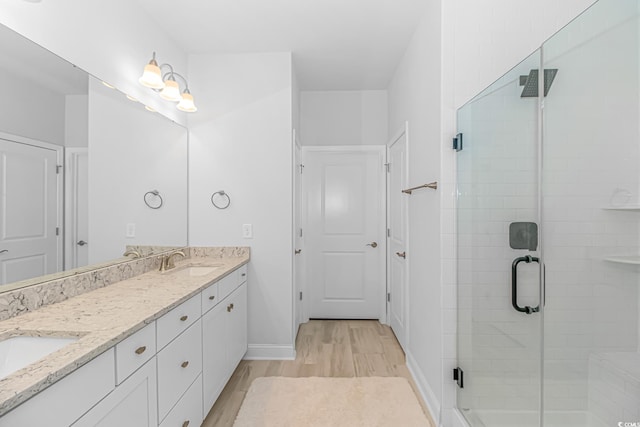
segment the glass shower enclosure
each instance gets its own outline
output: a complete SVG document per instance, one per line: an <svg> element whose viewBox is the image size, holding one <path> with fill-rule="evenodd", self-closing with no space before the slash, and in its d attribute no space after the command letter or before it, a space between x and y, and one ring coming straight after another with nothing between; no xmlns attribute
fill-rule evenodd
<svg viewBox="0 0 640 427"><path fill-rule="evenodd" d="M458 315L458 360L460 368L457 407L471 427L526 426L598 427L640 424L640 279L640 2L636 0L600 0L509 72L457 111L463 149L457 153Z"/></svg>

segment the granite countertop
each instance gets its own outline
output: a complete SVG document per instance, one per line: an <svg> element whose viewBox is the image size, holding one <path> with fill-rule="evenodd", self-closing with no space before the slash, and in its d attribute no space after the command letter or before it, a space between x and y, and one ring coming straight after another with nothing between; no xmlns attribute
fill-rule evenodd
<svg viewBox="0 0 640 427"><path fill-rule="evenodd" d="M176 269L186 265L215 265L220 267L208 275L193 277L171 274L172 270L165 272L153 271L74 297L62 302L46 306L34 311L0 322L0 338L15 336L37 336L80 337L77 341L0 380L0 416L80 367L199 292L209 284L223 277L249 261L249 255L235 257L198 257L176 262Z"/></svg>

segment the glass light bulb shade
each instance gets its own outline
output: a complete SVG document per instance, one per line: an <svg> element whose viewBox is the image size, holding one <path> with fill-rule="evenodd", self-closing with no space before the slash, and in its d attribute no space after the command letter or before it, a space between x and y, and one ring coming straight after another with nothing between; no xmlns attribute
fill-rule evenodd
<svg viewBox="0 0 640 427"><path fill-rule="evenodd" d="M145 66L143 74L139 79L139 83L147 87L154 89L164 89L165 83L162 79L160 68L156 65L150 63Z"/></svg>
<svg viewBox="0 0 640 427"><path fill-rule="evenodd" d="M178 103L177 107L180 111L189 112L196 112L197 108L194 103L194 99L192 95L188 92L184 92L182 95L182 100Z"/></svg>
<svg viewBox="0 0 640 427"><path fill-rule="evenodd" d="M165 85L161 92L159 93L160 97L166 100L171 101L177 102L182 100L182 96L181 96L178 84L175 80L165 80Z"/></svg>

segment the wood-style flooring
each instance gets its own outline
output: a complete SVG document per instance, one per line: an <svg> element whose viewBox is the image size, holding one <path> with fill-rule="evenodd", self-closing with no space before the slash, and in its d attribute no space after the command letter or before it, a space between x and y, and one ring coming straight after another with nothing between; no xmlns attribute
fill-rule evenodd
<svg viewBox="0 0 640 427"><path fill-rule="evenodd" d="M377 321L343 320L313 320L300 326L296 341L297 358L292 361L241 361L228 383L201 426L206 427L231 427L252 381L259 377L275 376L296 377L339 377L382 376L403 377L409 380L432 426L435 425L418 392L405 363L405 356L391 329Z"/></svg>

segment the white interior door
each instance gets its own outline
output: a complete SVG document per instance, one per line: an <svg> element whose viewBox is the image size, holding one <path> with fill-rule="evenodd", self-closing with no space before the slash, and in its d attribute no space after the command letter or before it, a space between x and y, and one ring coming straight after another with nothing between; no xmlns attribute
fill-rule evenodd
<svg viewBox="0 0 640 427"><path fill-rule="evenodd" d="M59 211L59 199L57 168L59 150L42 147L0 138L0 222L0 285L55 272L62 268L61 240L57 234Z"/></svg>
<svg viewBox="0 0 640 427"><path fill-rule="evenodd" d="M388 276L388 303L389 323L403 349L406 345L407 330L407 278L408 272L406 256L407 240L407 218L408 210L407 197L401 193L402 189L407 188L407 134L404 130L400 135L393 139L389 148L388 160L389 164L388 183Z"/></svg>
<svg viewBox="0 0 640 427"><path fill-rule="evenodd" d="M305 147L303 152L304 164L304 186L306 217L304 231L306 256L307 286L309 294L309 318L344 318L379 319L385 316L385 229L384 165L385 155L384 147Z"/></svg>
<svg viewBox="0 0 640 427"><path fill-rule="evenodd" d="M66 152L65 167L65 245L65 269L71 269L87 265L88 261L88 148L68 148Z"/></svg>

